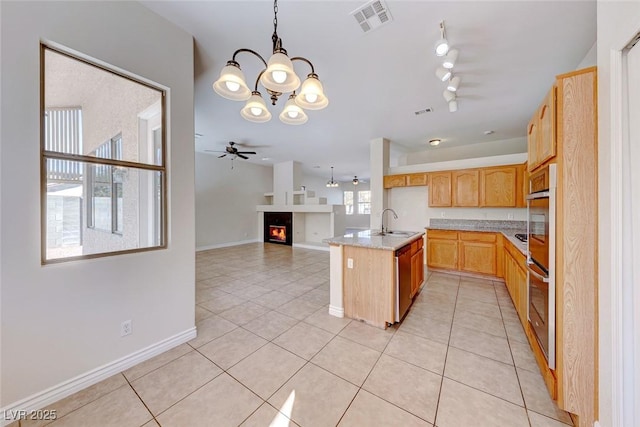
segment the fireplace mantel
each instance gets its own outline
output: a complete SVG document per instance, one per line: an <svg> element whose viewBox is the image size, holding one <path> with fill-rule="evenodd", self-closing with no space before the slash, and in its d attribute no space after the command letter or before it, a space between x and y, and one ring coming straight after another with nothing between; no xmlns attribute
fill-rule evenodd
<svg viewBox="0 0 640 427"><path fill-rule="evenodd" d="M344 205L256 205L256 212L281 212L304 213L338 213L344 209Z"/></svg>

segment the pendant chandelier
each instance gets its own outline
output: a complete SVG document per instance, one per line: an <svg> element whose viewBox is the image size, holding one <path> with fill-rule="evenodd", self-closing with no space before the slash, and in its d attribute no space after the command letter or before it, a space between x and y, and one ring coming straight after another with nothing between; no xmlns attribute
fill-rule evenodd
<svg viewBox="0 0 640 427"><path fill-rule="evenodd" d="M249 121L259 123L268 122L272 117L258 88L260 82L270 97L272 105L276 105L277 100L282 94L291 92L282 112L279 117L283 123L296 125L305 123L308 119L304 109L313 110L319 110L325 108L328 104L328 100L324 93L322 84L318 78L313 65L309 60L303 57L288 57L287 52L282 46L282 41L277 33L277 22L278 3L274 0L274 31L272 37L273 53L268 62L259 54L253 50L244 48L236 50L232 57L221 71L219 79L213 84L214 91L224 98L236 101L247 101L241 112L242 117ZM253 92L246 84L244 75L235 57L242 52L251 53L260 59L265 67L257 76ZM300 61L305 63L312 69L301 86L301 81L293 69L293 61Z"/></svg>
<svg viewBox="0 0 640 427"><path fill-rule="evenodd" d="M326 187L333 188L340 186L338 185L340 184L336 181L334 181L333 170L335 168L331 167L331 180L326 183Z"/></svg>

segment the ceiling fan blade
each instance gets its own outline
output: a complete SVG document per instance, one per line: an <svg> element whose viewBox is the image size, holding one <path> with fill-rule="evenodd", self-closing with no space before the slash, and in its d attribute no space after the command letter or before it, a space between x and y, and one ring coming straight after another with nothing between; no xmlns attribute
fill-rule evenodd
<svg viewBox="0 0 640 427"><path fill-rule="evenodd" d="M237 154L257 154L256 152L252 151L238 151Z"/></svg>
<svg viewBox="0 0 640 427"><path fill-rule="evenodd" d="M238 157L240 157L244 159L249 159L249 158L239 153L236 153Z"/></svg>
<svg viewBox="0 0 640 427"><path fill-rule="evenodd" d="M206 152L219 153L223 153L226 151L216 150L204 150Z"/></svg>
<svg viewBox="0 0 640 427"><path fill-rule="evenodd" d="M223 155L218 156L218 158L222 158L226 156L228 154L224 153L226 154L221 154Z"/></svg>

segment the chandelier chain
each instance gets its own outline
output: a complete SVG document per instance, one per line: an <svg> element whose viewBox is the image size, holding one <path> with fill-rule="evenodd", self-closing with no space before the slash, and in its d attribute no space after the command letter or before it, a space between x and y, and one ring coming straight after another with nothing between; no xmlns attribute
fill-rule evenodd
<svg viewBox="0 0 640 427"><path fill-rule="evenodd" d="M277 0L274 0L274 17L273 21L274 27L274 32L272 36L273 48L274 53L275 51L281 47L281 42L279 41L279 37L277 33L277 26L278 22L277 17L278 9Z"/></svg>

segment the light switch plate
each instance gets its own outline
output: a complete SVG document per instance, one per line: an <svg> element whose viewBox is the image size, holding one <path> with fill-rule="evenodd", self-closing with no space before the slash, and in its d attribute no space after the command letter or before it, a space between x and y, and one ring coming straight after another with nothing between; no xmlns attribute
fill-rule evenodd
<svg viewBox="0 0 640 427"><path fill-rule="evenodd" d="M352 258L348 258L347 261L347 268L352 269L353 269L353 260Z"/></svg>

